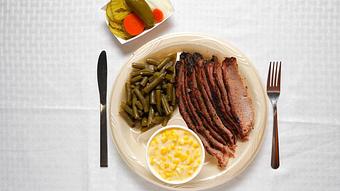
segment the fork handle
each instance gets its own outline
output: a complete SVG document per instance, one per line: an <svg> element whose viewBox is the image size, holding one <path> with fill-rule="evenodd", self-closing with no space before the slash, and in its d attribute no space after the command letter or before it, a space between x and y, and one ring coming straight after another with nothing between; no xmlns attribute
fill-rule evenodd
<svg viewBox="0 0 340 191"><path fill-rule="evenodd" d="M273 108L273 129L272 146L271 164L271 166L274 170L275 169L279 168L280 164L279 155L279 146L278 129L278 125L277 116L278 116L277 112L277 108L276 104Z"/></svg>

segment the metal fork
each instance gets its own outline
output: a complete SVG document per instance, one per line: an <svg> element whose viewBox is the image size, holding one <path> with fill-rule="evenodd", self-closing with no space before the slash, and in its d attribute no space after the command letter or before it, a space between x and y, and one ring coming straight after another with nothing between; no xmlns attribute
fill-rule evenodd
<svg viewBox="0 0 340 191"><path fill-rule="evenodd" d="M277 120L278 116L277 111L277 104L280 93L281 75L281 61L279 62L275 61L277 62L270 62L270 63L267 80L267 94L271 102L273 109L273 131L272 144L271 165L272 168L275 169L279 168L280 164L279 155L279 147L278 128L278 124Z"/></svg>

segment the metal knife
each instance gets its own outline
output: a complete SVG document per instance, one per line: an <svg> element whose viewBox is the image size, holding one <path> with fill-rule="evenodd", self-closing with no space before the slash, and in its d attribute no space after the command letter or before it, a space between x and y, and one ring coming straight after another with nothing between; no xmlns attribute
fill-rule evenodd
<svg viewBox="0 0 340 191"><path fill-rule="evenodd" d="M107 128L106 109L106 105L107 85L107 63L106 52L103 50L100 55L98 60L97 71L97 77L99 90L100 102L100 167L108 167L108 163L107 144Z"/></svg>

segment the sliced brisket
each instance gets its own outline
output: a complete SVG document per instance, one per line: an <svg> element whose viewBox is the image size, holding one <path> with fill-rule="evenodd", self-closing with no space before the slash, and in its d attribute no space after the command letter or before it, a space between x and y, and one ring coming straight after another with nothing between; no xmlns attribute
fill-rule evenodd
<svg viewBox="0 0 340 191"><path fill-rule="evenodd" d="M245 85L239 73L236 58L233 57L224 59L222 68L223 72L224 84L226 85L228 92L229 99L232 113L240 125L241 129L241 138L246 139L246 138L250 131L253 126L254 120L254 113L251 99L248 95L247 87Z"/></svg>

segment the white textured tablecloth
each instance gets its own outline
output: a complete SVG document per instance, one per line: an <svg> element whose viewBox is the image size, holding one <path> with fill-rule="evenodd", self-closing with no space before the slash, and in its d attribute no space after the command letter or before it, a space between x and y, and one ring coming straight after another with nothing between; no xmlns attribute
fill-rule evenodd
<svg viewBox="0 0 340 191"><path fill-rule="evenodd" d="M120 158L109 135L109 168L99 168L99 102L96 78L96 68L98 55L103 48L108 52L108 93L119 70L131 53L146 42L161 35L177 32L193 32L207 34L230 42L240 49L252 60L264 82L266 78L269 61L276 60L283 60L282 92L279 102L279 124L281 168L273 171L270 167L271 139L272 128L271 112L262 148L253 162L242 174L230 182L216 188L215 190L340 190L340 29L340 0L274 0L270 1L252 0L216 0L212 1L194 0L173 0L175 14L166 23L140 39L123 46L111 36L105 24L105 13L100 9L107 1L80 0L24 1L0 0L0 191L70 191L87 190L92 191L115 190L160 190L133 173Z"/></svg>

